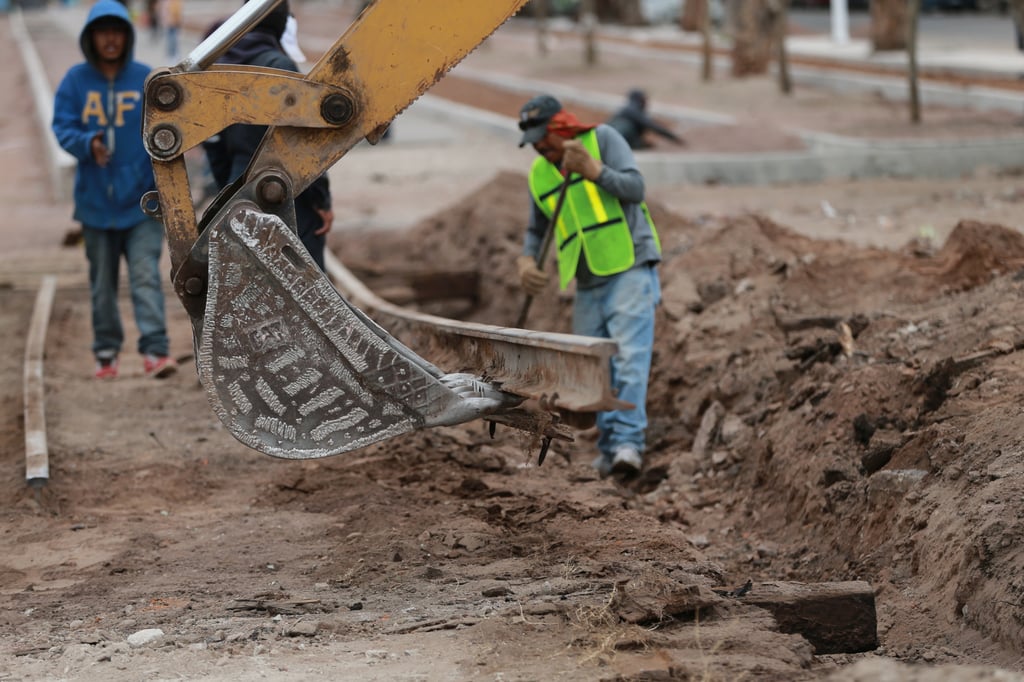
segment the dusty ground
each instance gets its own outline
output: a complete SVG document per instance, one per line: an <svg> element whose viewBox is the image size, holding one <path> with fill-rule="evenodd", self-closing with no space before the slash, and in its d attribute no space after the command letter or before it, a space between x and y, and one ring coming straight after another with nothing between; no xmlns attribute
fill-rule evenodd
<svg viewBox="0 0 1024 682"><path fill-rule="evenodd" d="M60 247L71 209L50 201L28 96L12 97L0 120L6 254L0 264L2 533L0 548L0 679L462 679L941 680L1020 679L1022 648L1021 416L1024 319L1019 303L1024 242L1015 222L1022 198L1018 178L980 175L957 182L865 182L782 188L664 188L651 197L665 248L647 473L638 481L599 480L588 468L594 434L584 432L536 466L536 454L512 431L489 438L482 423L422 432L341 457L313 462L277 461L242 447L222 430L194 377L188 321L173 295L168 300L174 348L184 370L164 382L146 380L128 352L122 379L100 384L90 378L88 301L82 253ZM467 318L508 325L522 297L509 278L521 228L525 175L504 170L479 181L402 234L337 233L332 244L344 260L416 267L475 267L485 274L480 302ZM879 650L857 654L817 655L802 637L780 633L767 612L713 591L780 580L818 581L869 581L877 594ZM38 493L23 484L20 365L38 277L48 271L61 275L47 343L46 379L52 480ZM821 98L806 124L882 115L833 96ZM936 111L929 119L936 137L955 127L990 132L1000 119ZM530 321L535 328L564 330L570 299L538 299ZM0 71L6 92L25 93L21 72ZM397 203L405 175L376 179ZM154 627L164 635L137 647L128 637ZM754 82L747 105L764 102L770 87ZM771 100L793 125L803 108ZM7 64L19 63L9 39L0 50ZM741 102L742 88L729 83L727 100ZM693 130L690 144L714 146ZM736 146L743 134L718 135Z"/></svg>

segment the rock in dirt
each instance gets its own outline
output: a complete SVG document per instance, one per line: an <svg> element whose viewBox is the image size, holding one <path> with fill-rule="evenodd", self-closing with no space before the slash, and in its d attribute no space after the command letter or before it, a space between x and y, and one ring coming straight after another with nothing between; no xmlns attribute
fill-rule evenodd
<svg viewBox="0 0 1024 682"><path fill-rule="evenodd" d="M159 640L164 636L164 632L160 629L156 628L144 629L136 632L128 636L127 643L132 647L136 648L144 646Z"/></svg>

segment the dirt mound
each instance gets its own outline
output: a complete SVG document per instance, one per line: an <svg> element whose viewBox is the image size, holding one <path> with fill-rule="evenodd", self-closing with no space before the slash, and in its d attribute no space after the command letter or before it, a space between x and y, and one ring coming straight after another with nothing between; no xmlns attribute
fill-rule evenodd
<svg viewBox="0 0 1024 682"><path fill-rule="evenodd" d="M995 276L1021 267L1024 263L1024 235L1017 231L998 225L966 220L959 223L935 257L935 266L928 268L921 268L922 272L935 275L943 285L956 290L970 288L988 282Z"/></svg>
<svg viewBox="0 0 1024 682"><path fill-rule="evenodd" d="M514 262L521 249L530 202L525 174L502 171L449 208L422 221L406 231L365 233L347 240L338 257L372 287L385 273L471 270L480 274L478 303L468 311L461 305L424 306L428 312L508 327L514 323L522 307L524 297L519 285ZM542 297L531 306L531 327L551 331L569 331L571 324L571 292L566 295ZM650 209L657 225L682 242L664 248L671 253L685 252L690 242L688 235L697 232L697 225L653 203ZM553 251L546 262L553 273Z"/></svg>
<svg viewBox="0 0 1024 682"><path fill-rule="evenodd" d="M651 418L647 475L633 484L626 504L698 539L706 557L720 563L726 583L784 578L812 581L865 579L875 585L881 600L880 625L888 650L906 659L935 658L933 650L919 644L967 624L1021 652L1024 645L1018 617L1019 577L1024 561L1014 549L1023 540L1015 510L1024 487L1012 473L1024 432L1015 417L1023 391L1014 351L1022 341L1021 285L1006 275L1024 263L1024 239L1005 227L964 220L934 256L909 248L897 253L809 239L756 214L696 223L653 206L664 247L663 290L649 403ZM378 259L383 267L476 267L482 276L481 297L468 318L493 324L510 324L522 300L512 264L519 247L528 201L524 176L505 173L484 184L468 200L424 221L405 234L369 235L346 246L344 260ZM567 331L572 293L538 299L529 323L532 328ZM588 457L591 435L584 432L574 445L556 445L566 457Z"/></svg>

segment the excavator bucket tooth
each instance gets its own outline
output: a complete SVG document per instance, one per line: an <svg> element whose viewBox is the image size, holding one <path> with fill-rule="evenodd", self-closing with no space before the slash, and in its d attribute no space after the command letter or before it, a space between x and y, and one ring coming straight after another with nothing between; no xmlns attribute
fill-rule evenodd
<svg viewBox="0 0 1024 682"><path fill-rule="evenodd" d="M542 465L545 460L548 451L551 443L551 438L545 437L542 441L541 448L538 457L538 466Z"/></svg>

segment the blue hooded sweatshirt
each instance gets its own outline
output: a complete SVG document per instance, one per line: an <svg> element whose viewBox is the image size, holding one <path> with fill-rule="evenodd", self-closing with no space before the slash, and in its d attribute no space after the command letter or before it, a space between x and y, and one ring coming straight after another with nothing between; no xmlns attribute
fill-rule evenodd
<svg viewBox="0 0 1024 682"><path fill-rule="evenodd" d="M99 0L92 6L80 35L80 46L86 61L71 68L63 78L56 92L52 128L60 145L78 160L74 191L74 218L87 227L98 229L129 229L146 219L139 202L143 194L156 188L150 159L143 145L142 134L144 83L150 71L148 66L133 60L135 34L126 8L116 0ZM92 29L95 23L101 21L124 21L128 31L124 62L114 79L107 79L96 66L98 59L92 43ZM101 130L111 156L105 168L98 165L91 154L91 140Z"/></svg>

